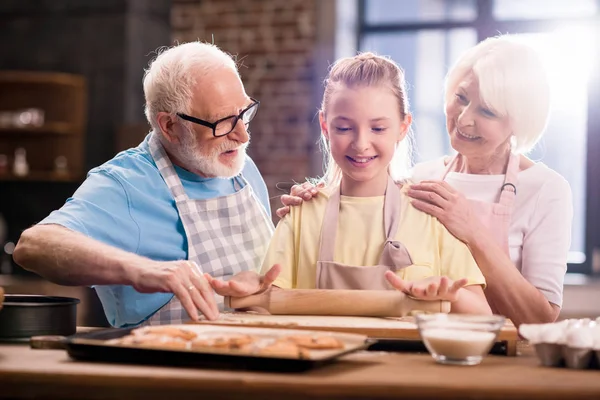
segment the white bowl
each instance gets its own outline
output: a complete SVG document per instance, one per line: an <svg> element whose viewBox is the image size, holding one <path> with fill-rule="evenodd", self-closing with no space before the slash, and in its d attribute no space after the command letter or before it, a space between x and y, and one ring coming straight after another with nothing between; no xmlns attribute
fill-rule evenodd
<svg viewBox="0 0 600 400"><path fill-rule="evenodd" d="M440 314L416 314L416 321L422 340L436 362L444 364L465 365L478 365L494 344L500 330L505 322L505 317L496 315L488 316L438 313Z"/></svg>

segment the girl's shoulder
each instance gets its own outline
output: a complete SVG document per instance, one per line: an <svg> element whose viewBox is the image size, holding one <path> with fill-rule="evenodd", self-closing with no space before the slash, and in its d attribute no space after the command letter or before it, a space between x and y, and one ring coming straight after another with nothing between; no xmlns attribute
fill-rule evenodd
<svg viewBox="0 0 600 400"><path fill-rule="evenodd" d="M301 218L302 215L306 216L313 217L320 214L324 210L329 199L334 192L333 188L329 187L319 187L317 194L312 196L311 200L303 200L301 204L296 206L290 207L290 215L292 219Z"/></svg>
<svg viewBox="0 0 600 400"><path fill-rule="evenodd" d="M396 180L395 179L396 186L402 190L406 190L408 186L415 183L413 179L409 178L402 178L404 179Z"/></svg>

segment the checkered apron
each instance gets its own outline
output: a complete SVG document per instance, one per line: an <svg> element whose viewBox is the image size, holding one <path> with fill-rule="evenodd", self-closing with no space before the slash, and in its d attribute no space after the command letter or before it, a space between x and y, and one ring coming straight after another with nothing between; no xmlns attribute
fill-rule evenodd
<svg viewBox="0 0 600 400"><path fill-rule="evenodd" d="M258 271L261 265L274 229L271 219L248 183L241 174L233 179L236 193L211 199L195 200L188 198L181 182L157 135L153 133L149 143L151 155L176 202L176 206L185 231L188 243L188 260L196 262L204 273L208 273L214 277L227 280L237 273L248 270ZM190 319L177 297L173 297L170 301L152 316L144 325L155 325L184 323ZM216 300L220 310L224 309L223 296L217 296Z"/></svg>

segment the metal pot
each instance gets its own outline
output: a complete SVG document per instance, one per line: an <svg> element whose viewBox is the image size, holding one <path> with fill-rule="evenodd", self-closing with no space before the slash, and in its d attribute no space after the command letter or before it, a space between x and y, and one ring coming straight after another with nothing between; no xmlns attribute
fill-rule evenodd
<svg viewBox="0 0 600 400"><path fill-rule="evenodd" d="M76 323L77 305L81 300L74 298L37 295L24 295L6 294L3 307L0 311L0 340L15 339L23 339L39 335L60 335L67 336L76 333Z"/></svg>

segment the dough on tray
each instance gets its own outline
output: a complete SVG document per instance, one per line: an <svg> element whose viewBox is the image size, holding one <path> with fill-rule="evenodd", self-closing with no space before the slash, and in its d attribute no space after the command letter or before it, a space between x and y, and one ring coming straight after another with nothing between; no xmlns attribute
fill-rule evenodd
<svg viewBox="0 0 600 400"><path fill-rule="evenodd" d="M328 335L320 335L298 335L284 336L281 340L289 341L301 347L308 349L323 350L344 348L344 343L338 339L332 336Z"/></svg>
<svg viewBox="0 0 600 400"><path fill-rule="evenodd" d="M145 326L147 327L138 328L131 331L131 334L136 335L143 335L152 334L163 335L171 337L178 338L185 340L191 340L196 338L197 334L191 331L183 329L170 326Z"/></svg>

